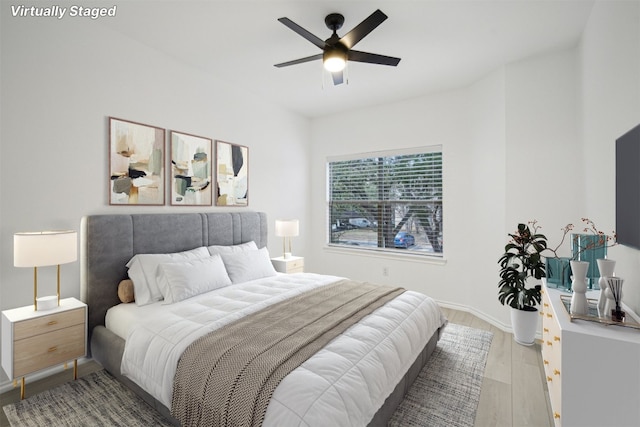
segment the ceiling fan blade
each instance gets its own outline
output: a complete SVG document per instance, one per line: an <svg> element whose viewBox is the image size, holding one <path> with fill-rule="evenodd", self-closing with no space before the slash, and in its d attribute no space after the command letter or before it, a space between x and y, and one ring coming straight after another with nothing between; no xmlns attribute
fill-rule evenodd
<svg viewBox="0 0 640 427"><path fill-rule="evenodd" d="M289 28L307 40L321 49L325 49L324 48L326 44L325 41L316 36L310 32L289 19L289 18L284 17L277 20L282 23Z"/></svg>
<svg viewBox="0 0 640 427"><path fill-rule="evenodd" d="M386 65L393 66L397 66L401 59L399 58L382 55L365 52L350 50L348 53L348 60L358 62Z"/></svg>
<svg viewBox="0 0 640 427"><path fill-rule="evenodd" d="M337 71L339 72L333 72L332 74L331 72L334 85L338 85L343 83L344 81L343 75L343 71Z"/></svg>
<svg viewBox="0 0 640 427"><path fill-rule="evenodd" d="M367 35L388 18L383 12L378 9L339 40L344 44L349 50Z"/></svg>
<svg viewBox="0 0 640 427"><path fill-rule="evenodd" d="M322 59L323 55L323 53L303 58L282 63L276 64L274 66L279 68L294 65L303 63L308 62L319 59Z"/></svg>

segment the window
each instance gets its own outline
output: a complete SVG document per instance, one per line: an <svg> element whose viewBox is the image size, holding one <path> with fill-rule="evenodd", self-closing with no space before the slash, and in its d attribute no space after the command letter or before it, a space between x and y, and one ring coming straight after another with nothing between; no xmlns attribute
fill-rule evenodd
<svg viewBox="0 0 640 427"><path fill-rule="evenodd" d="M414 253L441 257L443 252L442 226L443 222L442 165L442 150L440 145L415 149L363 154L354 156L330 158L327 165L328 181L328 232L330 245L353 248Z"/></svg>

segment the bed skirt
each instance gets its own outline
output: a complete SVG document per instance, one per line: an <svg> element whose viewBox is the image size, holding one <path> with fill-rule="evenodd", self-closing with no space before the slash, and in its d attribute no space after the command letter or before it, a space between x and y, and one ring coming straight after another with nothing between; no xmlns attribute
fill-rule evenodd
<svg viewBox="0 0 640 427"><path fill-rule="evenodd" d="M120 366L125 344L125 340L110 331L105 327L100 325L95 327L91 336L91 356L110 373L138 395L175 425L180 426L178 420L171 416L169 409L145 391L135 383L120 373ZM395 410L429 358L436 346L440 332L441 327L433 335L390 396L386 399L384 404L377 412L367 427L383 427L387 425Z"/></svg>

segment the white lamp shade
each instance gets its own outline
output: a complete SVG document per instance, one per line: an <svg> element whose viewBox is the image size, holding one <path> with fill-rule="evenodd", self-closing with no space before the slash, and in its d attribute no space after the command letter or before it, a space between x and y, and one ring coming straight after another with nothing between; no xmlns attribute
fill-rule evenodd
<svg viewBox="0 0 640 427"><path fill-rule="evenodd" d="M275 235L281 237L291 237L299 235L299 220L295 219L291 219L289 220L276 220L276 226Z"/></svg>
<svg viewBox="0 0 640 427"><path fill-rule="evenodd" d="M14 234L14 267L37 267L63 264L72 262L77 260L77 232L72 230L62 231L24 232Z"/></svg>

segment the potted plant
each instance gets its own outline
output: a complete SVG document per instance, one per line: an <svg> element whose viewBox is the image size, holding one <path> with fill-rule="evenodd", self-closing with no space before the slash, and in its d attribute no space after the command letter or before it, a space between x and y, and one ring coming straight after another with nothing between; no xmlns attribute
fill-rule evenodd
<svg viewBox="0 0 640 427"><path fill-rule="evenodd" d="M511 306L511 319L515 341L524 345L530 345L534 343L537 326L537 305L541 300L541 288L540 279L546 277L545 264L541 253L547 249L547 240L545 236L537 233L538 227L536 221L526 224L518 224L517 232L510 234L511 240L505 247L505 253L499 258L500 274L498 297L501 304Z"/></svg>

